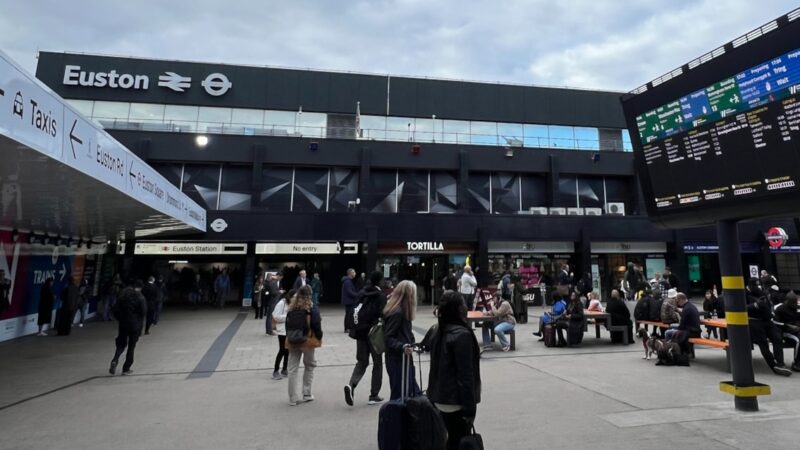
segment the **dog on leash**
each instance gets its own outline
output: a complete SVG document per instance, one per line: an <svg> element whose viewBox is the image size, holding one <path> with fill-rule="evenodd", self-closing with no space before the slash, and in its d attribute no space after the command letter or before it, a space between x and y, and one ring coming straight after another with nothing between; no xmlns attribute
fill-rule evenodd
<svg viewBox="0 0 800 450"><path fill-rule="evenodd" d="M652 335L648 335L648 332L643 328L639 328L637 331L637 335L640 339L643 344L644 349L645 353L642 359L650 360L653 354L657 354L659 350L663 347L663 341L659 339L655 331Z"/></svg>

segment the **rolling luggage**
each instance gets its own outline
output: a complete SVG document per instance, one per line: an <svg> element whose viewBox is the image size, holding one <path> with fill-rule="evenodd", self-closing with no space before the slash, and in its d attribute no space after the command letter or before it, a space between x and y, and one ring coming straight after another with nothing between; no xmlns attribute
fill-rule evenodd
<svg viewBox="0 0 800 450"><path fill-rule="evenodd" d="M544 343L546 347L556 347L556 332L555 328L552 324L548 324L544 326L543 335L544 339Z"/></svg>
<svg viewBox="0 0 800 450"><path fill-rule="evenodd" d="M406 440L406 430L407 426L406 419L407 411L406 398L408 387L408 356L404 355L402 361L402 371L401 398L392 400L382 405L379 411L378 438L379 450L403 450L407 449Z"/></svg>
<svg viewBox="0 0 800 450"><path fill-rule="evenodd" d="M406 401L408 448L411 450L444 450L447 443L448 433L442 417L439 411L433 404L425 394L411 397ZM421 352L418 352L419 361L418 361L420 377L419 383L422 390L422 375Z"/></svg>

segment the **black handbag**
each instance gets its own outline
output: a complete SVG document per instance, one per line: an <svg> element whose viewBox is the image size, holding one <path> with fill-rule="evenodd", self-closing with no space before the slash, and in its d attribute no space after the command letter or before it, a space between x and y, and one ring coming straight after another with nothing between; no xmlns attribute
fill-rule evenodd
<svg viewBox="0 0 800 450"><path fill-rule="evenodd" d="M474 425L471 427L470 434L462 438L459 443L459 450L483 450L484 448L483 442L482 438L480 434L476 433Z"/></svg>

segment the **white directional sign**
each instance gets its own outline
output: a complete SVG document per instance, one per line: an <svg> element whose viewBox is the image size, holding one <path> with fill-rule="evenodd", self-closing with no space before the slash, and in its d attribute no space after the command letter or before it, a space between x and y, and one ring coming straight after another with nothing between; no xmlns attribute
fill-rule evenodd
<svg viewBox="0 0 800 450"><path fill-rule="evenodd" d="M199 230L206 231L206 211L125 147L96 125L81 116L48 88L26 73L0 51L0 133L109 185L148 206L160 212L182 221ZM120 83L128 79L120 77Z"/></svg>

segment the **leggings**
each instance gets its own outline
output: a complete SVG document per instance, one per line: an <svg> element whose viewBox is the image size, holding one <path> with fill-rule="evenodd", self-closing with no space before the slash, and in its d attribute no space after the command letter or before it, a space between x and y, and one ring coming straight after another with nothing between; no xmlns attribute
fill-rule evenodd
<svg viewBox="0 0 800 450"><path fill-rule="evenodd" d="M274 370L276 373L279 369L281 364L281 358L282 360L282 366L283 370L287 370L288 351L285 347L286 337L285 335L278 335L279 350L276 357L274 365Z"/></svg>

